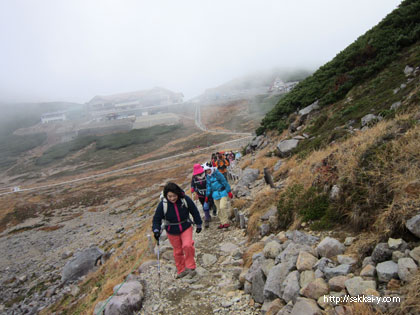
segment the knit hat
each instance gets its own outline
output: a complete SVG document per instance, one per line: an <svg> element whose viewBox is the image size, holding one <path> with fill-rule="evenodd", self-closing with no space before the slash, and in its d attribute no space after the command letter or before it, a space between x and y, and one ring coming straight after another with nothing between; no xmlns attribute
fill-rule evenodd
<svg viewBox="0 0 420 315"><path fill-rule="evenodd" d="M203 173L204 171L203 167L199 164L194 164L193 171L193 176Z"/></svg>

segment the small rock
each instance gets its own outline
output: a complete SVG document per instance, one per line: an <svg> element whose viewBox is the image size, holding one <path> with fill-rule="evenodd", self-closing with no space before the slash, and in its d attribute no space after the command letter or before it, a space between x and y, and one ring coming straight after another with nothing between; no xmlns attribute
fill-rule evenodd
<svg viewBox="0 0 420 315"><path fill-rule="evenodd" d="M309 315L321 315L322 311L314 300L305 298L298 298L290 314L293 315L304 315L302 314Z"/></svg>
<svg viewBox="0 0 420 315"><path fill-rule="evenodd" d="M332 278L328 281L328 285L329 285L331 291L334 291L339 292L345 289L345 281L346 281L350 278L346 276L338 276Z"/></svg>
<svg viewBox="0 0 420 315"><path fill-rule="evenodd" d="M276 241L272 241L268 243L265 246L263 251L265 258L271 259L275 259L278 256L282 249L281 245L277 242Z"/></svg>
<svg viewBox="0 0 420 315"><path fill-rule="evenodd" d="M314 271L310 270L306 270L302 272L301 271L300 278L300 288L307 287L305 286L316 279Z"/></svg>
<svg viewBox="0 0 420 315"><path fill-rule="evenodd" d="M330 279L337 276L344 276L350 273L351 269L351 266L349 265L343 264L333 268L326 267L324 270L324 274L327 279Z"/></svg>
<svg viewBox="0 0 420 315"><path fill-rule="evenodd" d="M389 247L387 243L378 243L372 253L371 257L374 263L378 263L386 261L392 258L392 252Z"/></svg>
<svg viewBox="0 0 420 315"><path fill-rule="evenodd" d="M417 247L410 251L409 255L420 265L420 246Z"/></svg>
<svg viewBox="0 0 420 315"><path fill-rule="evenodd" d="M355 241L356 237L346 237L345 242L344 240L344 245L347 246L353 245L351 244Z"/></svg>
<svg viewBox="0 0 420 315"><path fill-rule="evenodd" d="M398 263L398 260L401 258L407 257L406 256L403 252L399 251L394 251L392 254L392 261L395 261L393 262Z"/></svg>
<svg viewBox="0 0 420 315"><path fill-rule="evenodd" d="M344 264L353 265L357 263L357 259L355 257L346 255L339 255L338 254L337 259L340 264Z"/></svg>
<svg viewBox="0 0 420 315"><path fill-rule="evenodd" d="M401 280L408 283L417 272L418 268L416 264L413 259L409 258L400 258L398 261L398 275Z"/></svg>
<svg viewBox="0 0 420 315"><path fill-rule="evenodd" d="M345 285L348 292L351 296L354 296L363 295L367 289L372 289L376 290L376 282L373 280L365 280L364 281L362 277L354 277L345 281Z"/></svg>
<svg viewBox="0 0 420 315"><path fill-rule="evenodd" d="M369 264L374 266L376 265L373 261L371 256L367 256L369 257L365 257L362 263L362 268L363 268L368 265L369 265Z"/></svg>
<svg viewBox="0 0 420 315"><path fill-rule="evenodd" d="M392 278L398 278L398 266L395 262L391 261L388 261L380 263L376 266L376 269L378 277L379 282L383 282L385 283L389 282Z"/></svg>
<svg viewBox="0 0 420 315"><path fill-rule="evenodd" d="M310 298L316 300L321 296L326 295L329 291L328 285L322 278L318 278L311 282L304 288L300 291L300 294L308 298Z"/></svg>
<svg viewBox="0 0 420 315"><path fill-rule="evenodd" d="M374 277L376 272L376 268L372 265L367 265L361 270L360 275L360 276L367 277Z"/></svg>
<svg viewBox="0 0 420 315"><path fill-rule="evenodd" d="M401 239L397 239L389 238L388 241L388 247L392 250L396 250L403 244L403 240L400 238Z"/></svg>
<svg viewBox="0 0 420 315"><path fill-rule="evenodd" d="M318 260L317 258L307 252L301 251L298 256L296 266L298 271L312 270L312 268L316 263Z"/></svg>
<svg viewBox="0 0 420 315"><path fill-rule="evenodd" d="M406 222L406 226L409 231L419 238L420 238L420 215L417 215L413 217Z"/></svg>

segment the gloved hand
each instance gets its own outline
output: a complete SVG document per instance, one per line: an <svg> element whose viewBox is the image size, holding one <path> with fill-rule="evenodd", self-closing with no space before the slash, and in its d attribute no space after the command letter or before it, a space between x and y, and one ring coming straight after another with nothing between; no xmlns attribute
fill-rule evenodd
<svg viewBox="0 0 420 315"><path fill-rule="evenodd" d="M205 202L203 206L203 210L205 211L209 211L209 206L208 202Z"/></svg>
<svg viewBox="0 0 420 315"><path fill-rule="evenodd" d="M197 225L196 232L197 234L201 232L202 230L202 229L201 225Z"/></svg>
<svg viewBox="0 0 420 315"><path fill-rule="evenodd" d="M205 200L206 204L208 201L208 197L206 195Z"/></svg>
<svg viewBox="0 0 420 315"><path fill-rule="evenodd" d="M231 198L232 200L233 196L232 192L229 192L228 194L229 198Z"/></svg>
<svg viewBox="0 0 420 315"><path fill-rule="evenodd" d="M159 241L160 235L160 231L156 230L154 232L154 236L157 241Z"/></svg>

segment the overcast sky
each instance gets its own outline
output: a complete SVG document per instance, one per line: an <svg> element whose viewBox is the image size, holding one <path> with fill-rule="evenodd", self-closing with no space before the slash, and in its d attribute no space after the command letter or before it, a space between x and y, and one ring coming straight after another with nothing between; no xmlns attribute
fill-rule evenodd
<svg viewBox="0 0 420 315"><path fill-rule="evenodd" d="M183 93L187 99L202 93L207 88L214 87L232 79L257 71L270 69L274 67L315 69L328 61L398 6L400 0L180 0L0 0L0 101L65 101L86 102L96 95L104 95L146 89L159 86Z"/></svg>

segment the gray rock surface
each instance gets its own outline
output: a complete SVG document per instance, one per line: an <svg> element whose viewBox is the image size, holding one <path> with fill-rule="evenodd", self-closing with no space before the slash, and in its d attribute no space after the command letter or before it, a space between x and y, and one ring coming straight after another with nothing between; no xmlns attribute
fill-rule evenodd
<svg viewBox="0 0 420 315"><path fill-rule="evenodd" d="M379 282L383 282L386 283L390 281L392 278L397 279L398 277L398 266L395 262L391 261L385 261L387 262L382 262L378 264L377 263L376 269L378 277Z"/></svg>
<svg viewBox="0 0 420 315"><path fill-rule="evenodd" d="M264 289L264 298L270 300L277 298L282 298L283 293L282 286L283 282L291 271L295 268L295 264L289 260L281 263L273 267L270 271L265 284Z"/></svg>
<svg viewBox="0 0 420 315"><path fill-rule="evenodd" d="M376 290L376 282L373 280L365 280L361 277L355 277L345 281L345 285L348 292L351 296L354 296L363 295L367 289L371 289Z"/></svg>
<svg viewBox="0 0 420 315"><path fill-rule="evenodd" d="M62 273L62 282L66 282L70 280L75 280L88 273L95 268L96 263L97 264L104 252L97 247L92 247L84 250L75 254L75 257L68 261L64 267Z"/></svg>
<svg viewBox="0 0 420 315"><path fill-rule="evenodd" d="M349 265L343 264L333 268L326 267L323 272L327 280L337 276L344 276L350 273L351 269L351 266Z"/></svg>
<svg viewBox="0 0 420 315"><path fill-rule="evenodd" d="M409 231L419 238L420 238L420 215L417 215L413 217L406 222L406 226Z"/></svg>
<svg viewBox="0 0 420 315"><path fill-rule="evenodd" d="M398 275L401 280L407 282L409 282L412 278L417 272L418 268L416 264L412 258L400 258L398 261Z"/></svg>
<svg viewBox="0 0 420 315"><path fill-rule="evenodd" d="M292 300L294 303L299 295L300 286L299 283L299 272L295 270L290 273L289 274L284 281L282 285L283 294L282 296L283 300L287 303Z"/></svg>
<svg viewBox="0 0 420 315"><path fill-rule="evenodd" d="M333 238L329 237L326 237L319 243L317 247L318 253L320 256L330 258L338 255L344 253L345 249L345 246L337 240Z"/></svg>
<svg viewBox="0 0 420 315"><path fill-rule="evenodd" d="M392 258L392 249L391 251L387 243L380 243L378 244L377 244L373 251L371 256L372 260L375 264L386 261Z"/></svg>
<svg viewBox="0 0 420 315"><path fill-rule="evenodd" d="M298 112L300 116L301 115L306 115L313 111L314 110L319 109L319 102L318 100L316 101L310 105L302 109Z"/></svg>
<svg viewBox="0 0 420 315"><path fill-rule="evenodd" d="M309 315L321 315L322 311L314 300L305 298L298 298L297 301L293 307L292 312L291 310L291 315L304 315L302 314Z"/></svg>
<svg viewBox="0 0 420 315"><path fill-rule="evenodd" d="M277 146L278 154L280 157L286 157L291 154L290 153L292 150L296 148L299 142L299 140L294 139L291 139L287 140L281 140Z"/></svg>
<svg viewBox="0 0 420 315"><path fill-rule="evenodd" d="M247 196L250 194L249 186L256 181L259 175L259 169L254 169L248 168L243 171L243 172L237 183L233 189L233 193L236 197Z"/></svg>

